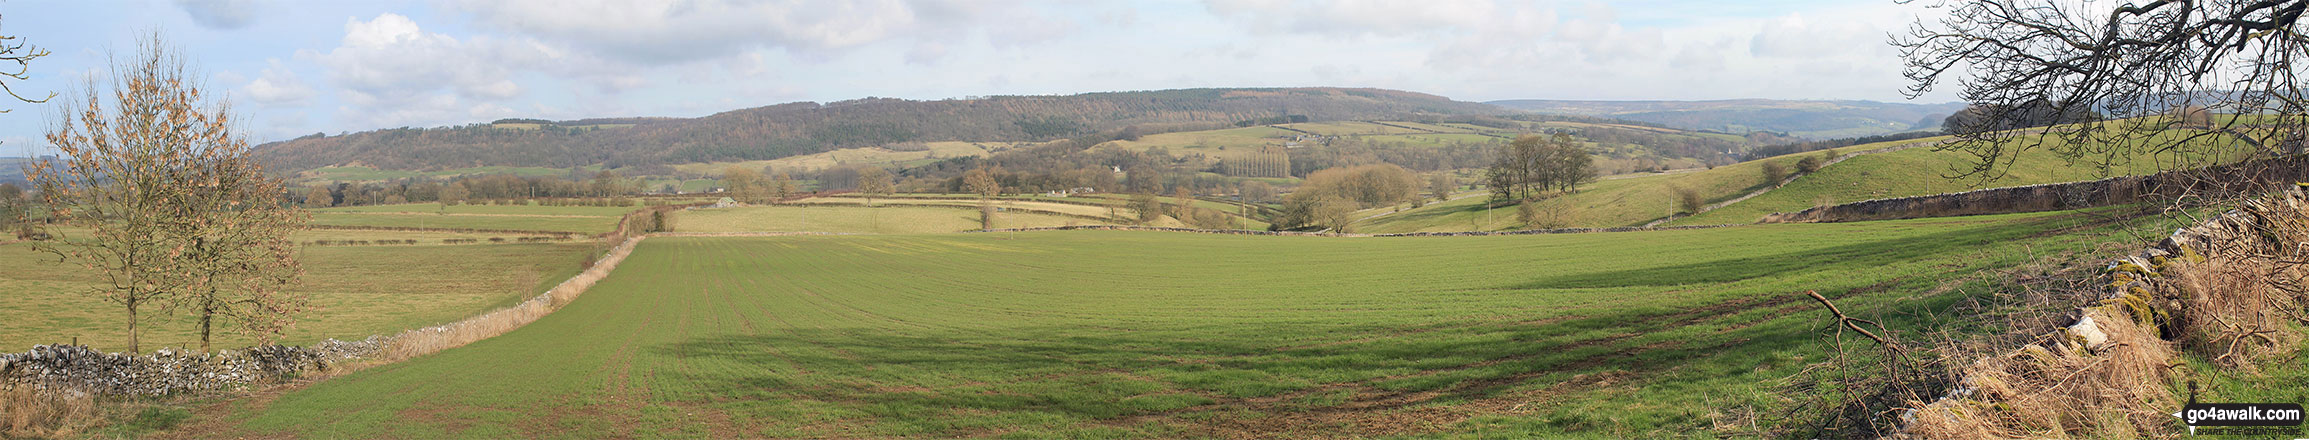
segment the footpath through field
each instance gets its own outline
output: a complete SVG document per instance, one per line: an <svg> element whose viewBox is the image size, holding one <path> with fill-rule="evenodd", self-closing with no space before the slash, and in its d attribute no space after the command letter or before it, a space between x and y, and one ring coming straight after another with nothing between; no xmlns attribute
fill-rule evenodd
<svg viewBox="0 0 2309 440"><path fill-rule="evenodd" d="M321 382L262 402L211 408L201 436L388 437L1036 437L1327 437L1453 432L1513 436L1581 434L1644 437L1725 429L1724 410L1775 406L1773 384L1823 355L1816 333L1823 322L1797 292L1819 289L1846 308L1900 326L1919 326L1915 312L1942 309L1965 298L1947 288L1965 273L2016 264L2038 254L2090 248L2102 231L2076 214L2034 214L1840 224L1795 224L1655 232L1379 240L1092 231L1002 234L651 238L583 297L552 315L497 338Z"/></svg>

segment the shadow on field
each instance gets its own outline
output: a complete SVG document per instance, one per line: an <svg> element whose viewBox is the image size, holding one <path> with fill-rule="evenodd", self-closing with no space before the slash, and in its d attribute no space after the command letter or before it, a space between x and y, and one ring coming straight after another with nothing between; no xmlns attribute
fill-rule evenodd
<svg viewBox="0 0 2309 440"><path fill-rule="evenodd" d="M1789 295L1736 300L1662 313L1622 312L1544 322L1485 321L1366 332L1313 346L1286 346L1247 336L1316 331L1277 325L1140 331L1106 331L1061 327L1029 327L996 334L911 334L897 330L814 330L762 335L718 335L650 348L653 354L687 360L710 358L755 368L666 372L708 394L730 399L822 402L846 409L848 422L931 435L982 435L989 429L1023 426L1130 425L1150 417L1194 432L1215 429L1213 423L1240 425L1210 415L1246 412L1279 428L1320 415L1395 416L1389 410L1421 411L1499 399L1529 399L1576 389L1550 390L1579 374L1614 371L1662 381L1664 371L1710 379L1761 374L1793 366L1783 354L1812 343L1819 317L1803 312L1810 305ZM1686 368L1697 359L1715 367Z"/></svg>
<svg viewBox="0 0 2309 440"><path fill-rule="evenodd" d="M1987 243L2021 238L2078 224L2074 216L2057 216L2015 225L2003 223L1983 223L1978 227L1900 239L1869 242L1795 252L1720 260L1682 265L1549 277L1509 286L1518 289L1665 286L1729 282L1778 276L1792 272L1859 271L1948 252L1952 249L1976 246Z"/></svg>

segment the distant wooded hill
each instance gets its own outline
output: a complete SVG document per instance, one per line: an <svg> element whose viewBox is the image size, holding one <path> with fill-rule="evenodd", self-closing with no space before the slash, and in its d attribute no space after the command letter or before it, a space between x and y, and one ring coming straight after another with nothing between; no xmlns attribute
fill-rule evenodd
<svg viewBox="0 0 2309 440"><path fill-rule="evenodd" d="M1705 101L1613 101L1515 100L1489 101L1493 105L1541 113L1604 117L1654 123L1677 128L1742 133L1753 131L1780 132L1799 137L1821 139L1866 136L1937 128L1943 118L1964 108L1964 103L1917 104L1864 101L1817 101L1742 99Z"/></svg>
<svg viewBox="0 0 2309 440"><path fill-rule="evenodd" d="M12 184L22 187L28 187L28 179L26 175L34 162L41 159L18 157L0 157L0 184Z"/></svg>
<svg viewBox="0 0 2309 440"><path fill-rule="evenodd" d="M334 136L316 135L258 146L258 156L277 168L296 171L352 163L386 169L431 170L486 166L547 167L562 168L601 164L616 166L760 160L895 143L943 141L1042 141L1134 127L1153 132L1271 123L1346 120L1412 120L1445 116L1502 114L1510 110L1420 93L1377 89L1323 88L1278 88L1270 89L1198 89L1097 93L1063 96L1006 96L928 101L874 98L828 103L801 102L730 111L697 118L613 118L557 122L518 118L457 127L387 129Z"/></svg>

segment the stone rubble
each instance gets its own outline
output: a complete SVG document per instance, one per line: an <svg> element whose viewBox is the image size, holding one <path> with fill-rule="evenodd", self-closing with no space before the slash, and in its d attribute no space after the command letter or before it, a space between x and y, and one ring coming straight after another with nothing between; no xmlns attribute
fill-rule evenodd
<svg viewBox="0 0 2309 440"><path fill-rule="evenodd" d="M0 354L0 387L31 386L46 389L63 389L108 396L152 396L248 389L251 384L328 370L337 363L376 355L388 343L387 337L374 336L360 341L327 340L310 346L274 345L206 353L161 349L148 354L105 353L82 345L38 345L25 352Z"/></svg>

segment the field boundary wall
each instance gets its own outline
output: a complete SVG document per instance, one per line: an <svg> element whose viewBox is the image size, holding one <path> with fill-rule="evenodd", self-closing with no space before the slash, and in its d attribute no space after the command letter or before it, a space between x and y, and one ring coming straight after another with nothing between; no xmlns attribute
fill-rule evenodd
<svg viewBox="0 0 2309 440"><path fill-rule="evenodd" d="M1839 222L2053 211L2126 204L2158 197L2174 197L2200 191L2250 191L2255 186L2309 180L2309 156L2294 156L2193 170L2176 171L2144 176L2124 176L2091 181L2017 186L1934 195L1879 199L1813 208L1791 213L1776 213L1765 216L1759 223L1816 222ZM2244 185L2224 182L2258 182ZM2206 180L2207 175L2221 177Z"/></svg>

